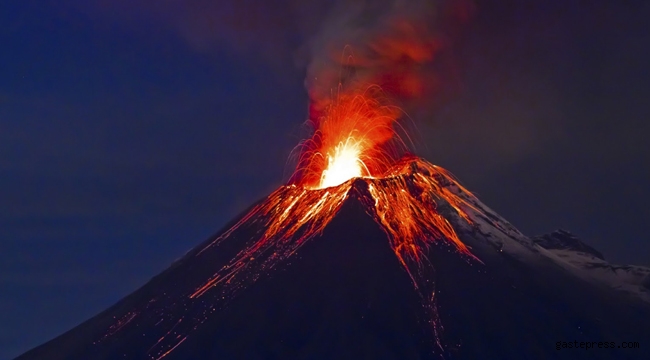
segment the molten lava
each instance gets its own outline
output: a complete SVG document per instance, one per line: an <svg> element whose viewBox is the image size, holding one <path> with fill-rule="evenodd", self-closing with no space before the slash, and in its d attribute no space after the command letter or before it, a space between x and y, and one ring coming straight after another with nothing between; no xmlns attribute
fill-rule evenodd
<svg viewBox="0 0 650 360"><path fill-rule="evenodd" d="M339 185L348 180L357 177L362 177L364 173L368 173L366 166L360 158L361 150L361 146L354 138L349 138L344 142L339 143L331 152L327 154L327 168L322 172L320 184L320 188L330 187Z"/></svg>
<svg viewBox="0 0 650 360"><path fill-rule="evenodd" d="M473 195L459 184L448 172L419 158L407 156L397 162L383 177L358 179L367 185L367 194L354 194L365 204L366 210L382 227L389 237L390 244L398 259L408 272L415 286L419 289L429 279L421 279L418 274L427 261L426 254L429 246L436 241L444 241L469 258L476 259L462 242L447 219L437 211L438 206L447 204L465 221L472 222L467 210L481 211L472 205ZM268 196L266 200L252 209L246 216L211 244L215 245L227 239L244 224L252 222L262 222L265 230L257 240L243 250L207 282L189 297L196 298L219 284L225 284L229 289L221 289L229 294L247 282L246 278L258 278L262 271L270 269L293 254L307 241L322 232L354 189L354 180L343 180L343 184L317 189L312 189L294 184L283 186Z"/></svg>
<svg viewBox="0 0 650 360"><path fill-rule="evenodd" d="M212 277L190 295L190 299L197 299L214 288L222 298L229 298L237 291L258 279L261 275L292 255L309 240L320 234L337 213L348 197L355 196L387 234L391 247L429 309L434 330L437 334L436 313L434 303L433 265L427 258L428 249L435 241L450 245L468 259L477 260L459 238L449 221L438 212L439 206L447 206L454 211L465 221L472 223L468 210L481 211L472 205L474 196L457 182L450 173L417 157L406 155L395 161L400 150L406 148L393 129L400 110L379 102L377 89L372 87L362 93L340 96L332 102L324 116L313 123L315 127L314 135L301 145L302 155L291 183L276 190L263 202L255 207L239 222L199 253L226 240L244 224L261 222L265 230Z"/></svg>
<svg viewBox="0 0 650 360"><path fill-rule="evenodd" d="M407 272L430 314L436 341L438 341L438 327L435 307L434 268L427 256L429 247L436 242L450 246L467 259L478 261L460 239L451 224L438 210L444 206L456 213L462 221L472 223L471 213L481 213L474 205L474 196L457 182L449 172L414 156L399 153L405 147L392 127L401 111L379 101L378 89L371 87L362 93L342 95L332 102L324 116L314 121L315 130L312 137L301 144L301 154L296 172L289 184L279 188L251 210L237 223L194 255L201 256L208 249L230 239L245 236L250 239L236 256L187 296L187 306L206 306L203 319L185 319L186 326L196 329L218 307L213 301L225 301L291 256L309 240L320 234L337 214L347 198L355 197L387 234L390 245L398 260ZM152 358L159 359L164 357L185 339L175 338L171 330L151 350ZM264 230L252 235L244 235L250 228ZM209 298L202 297L210 292Z"/></svg>
<svg viewBox="0 0 650 360"><path fill-rule="evenodd" d="M312 121L314 132L313 136L301 144L301 154L296 172L292 182L307 188L317 189L340 185L351 178L360 177L371 177L383 174L394 162L396 149L403 145L393 128L393 124L401 113L400 109L384 103L380 87L372 86L361 92L339 94L327 107L323 116Z"/></svg>

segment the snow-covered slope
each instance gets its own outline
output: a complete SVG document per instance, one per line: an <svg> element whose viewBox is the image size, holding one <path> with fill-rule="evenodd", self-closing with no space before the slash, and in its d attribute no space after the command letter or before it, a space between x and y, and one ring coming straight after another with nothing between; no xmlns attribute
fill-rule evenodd
<svg viewBox="0 0 650 360"><path fill-rule="evenodd" d="M650 268L641 266L629 265L617 265L608 263L601 253L579 240L576 236L565 230L559 230L548 234L537 236L532 239L537 246L546 250L542 252L564 267L572 270L582 277L603 283L617 290L637 296L650 303Z"/></svg>
<svg viewBox="0 0 650 360"><path fill-rule="evenodd" d="M484 242L502 252L521 260L528 261L541 257L551 260L555 263L578 277L593 283L598 283L650 303L650 268L642 266L630 265L619 265L609 263L599 251L588 245L566 230L558 230L551 233L533 237L526 236L506 220L476 198L470 198L462 194L460 190L451 185L453 191L463 197L479 211L467 209L473 221L471 225L465 223L451 212L445 214L454 223L454 227L460 232L473 233L475 239L482 238Z"/></svg>

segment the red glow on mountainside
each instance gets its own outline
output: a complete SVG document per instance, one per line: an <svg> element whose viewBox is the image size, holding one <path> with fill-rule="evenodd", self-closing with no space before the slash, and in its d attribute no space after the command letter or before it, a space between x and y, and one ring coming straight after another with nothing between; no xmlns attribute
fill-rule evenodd
<svg viewBox="0 0 650 360"><path fill-rule="evenodd" d="M179 290L182 299L176 305L192 315L174 318L164 308L155 313L159 318L155 325L163 334L148 352L149 359L156 360L164 358L184 342L190 332L196 329L238 292L290 258L307 242L322 234L348 199L357 200L387 235L389 245L423 300L439 346L437 314L435 304L434 266L428 257L430 247L436 244L447 245L469 261L479 261L461 240L448 217L472 224L474 215L482 213L473 194L459 184L449 172L424 160L408 154L406 145L396 130L404 111L387 101L384 91L405 105L423 99L434 104L445 85L456 83L455 73L444 56L451 37L434 20L439 7L423 3L423 7L394 8L374 26L358 29L351 22L353 44L344 48L356 50L342 55L336 43L331 54L310 63L306 80L310 99L310 123L313 128L313 135L297 147L299 154L297 167L289 182L272 193L220 236L191 255L212 264L221 244L230 240L244 241L243 247L219 269L192 281L187 289ZM466 22L472 14L467 0L457 0L454 7L443 7L441 11L451 13L450 19ZM134 312L121 317L108 331L106 338L136 323L140 313ZM156 307L155 297L141 311ZM378 84L365 87L358 84ZM315 49L329 49L322 45ZM444 207L447 218L441 214Z"/></svg>
<svg viewBox="0 0 650 360"><path fill-rule="evenodd" d="M356 181L364 181L370 198L362 200L367 213L371 214L388 235L391 246L399 261L407 270L415 286L419 289L424 279L419 278L417 269L429 262L426 255L430 245L437 241L446 242L463 255L476 259L462 242L447 219L438 212L438 206L448 205L467 223L472 222L467 210L481 211L472 205L473 195L459 184L446 170L415 157L406 156L380 177L366 177ZM242 250L225 266L189 297L197 298L220 283L237 289L250 276L256 279L263 271L268 270L295 253L306 241L320 234L337 213L344 202L350 195L355 180L350 179L339 185L320 189L312 189L294 184L283 186L268 196L266 200L252 209L247 215L229 230L213 242L213 246L225 240L245 224L262 223L265 230L256 241Z"/></svg>
<svg viewBox="0 0 650 360"><path fill-rule="evenodd" d="M390 245L398 260L407 272L429 311L436 336L438 327L434 301L433 266L427 256L429 247L437 242L449 245L469 260L479 261L462 242L451 224L438 210L440 206L447 206L464 221L473 223L467 211L481 212L473 204L474 196L457 182L449 172L414 156L404 154L400 160L393 160L401 146L392 127L398 113L396 109L383 104L366 93L340 97L331 104L326 115L314 123L317 127L312 138L302 144L302 154L298 168L291 184L283 186L268 196L265 201L255 207L238 223L202 251L227 239L239 229L254 223L261 223L264 231L229 262L188 297L195 300L216 287L223 297L228 298L292 255L309 240L320 234L336 215L343 204L351 196L356 196L388 236ZM363 191L355 182L361 182Z"/></svg>
<svg viewBox="0 0 650 360"><path fill-rule="evenodd" d="M240 291L277 266L284 263L307 242L321 234L348 199L354 198L385 232L396 259L404 268L422 299L434 332L434 340L440 345L438 332L440 328L435 303L435 269L428 257L430 247L435 244L447 245L469 261L479 261L461 240L449 220L449 215L472 225L473 217L482 213L476 198L446 170L405 152L406 147L393 129L401 111L379 100L382 92L374 86L359 93L340 95L327 107L327 112L313 123L315 127L314 135L300 146L302 151L297 169L289 184L282 186L253 208L233 226L192 255L198 257L215 253L207 251L230 239L245 240L244 246L223 266L207 278L197 279L197 286L184 296L180 307L201 309L199 316L172 318L160 311L157 325L167 330L148 352L151 359L162 359L180 345L191 331L199 326ZM129 326L148 306L155 306L155 297L144 308L119 318L100 342Z"/></svg>

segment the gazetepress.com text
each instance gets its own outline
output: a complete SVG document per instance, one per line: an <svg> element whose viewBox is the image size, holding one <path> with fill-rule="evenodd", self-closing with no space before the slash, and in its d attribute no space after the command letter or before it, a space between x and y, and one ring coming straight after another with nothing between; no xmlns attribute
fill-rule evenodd
<svg viewBox="0 0 650 360"><path fill-rule="evenodd" d="M631 341L624 342L602 341L557 341L556 344L556 350L571 349L639 349L640 347L639 342Z"/></svg>

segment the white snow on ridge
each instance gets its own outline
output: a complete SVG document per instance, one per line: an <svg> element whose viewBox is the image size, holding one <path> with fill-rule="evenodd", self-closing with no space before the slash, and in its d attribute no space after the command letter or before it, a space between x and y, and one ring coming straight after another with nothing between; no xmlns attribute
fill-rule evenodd
<svg viewBox="0 0 650 360"><path fill-rule="evenodd" d="M600 283L608 286L618 291L634 296L638 297L645 301L650 302L650 268L641 266L629 265L615 265L590 254L569 249L546 249L539 245L536 245L539 249L541 253L545 255L561 266L571 271L582 278Z"/></svg>
<svg viewBox="0 0 650 360"><path fill-rule="evenodd" d="M453 222L455 227L468 232L479 232L483 238L499 252L503 252L520 259L542 256L549 259L576 276L590 282L601 284L634 297L650 302L650 267L631 265L617 265L607 262L599 252L586 244L569 232L563 230L559 230L552 233L532 238L525 235L491 209L477 199L466 196L455 185L449 185L450 189L476 207L480 212L465 208L472 221L473 225L467 225L456 216Z"/></svg>

